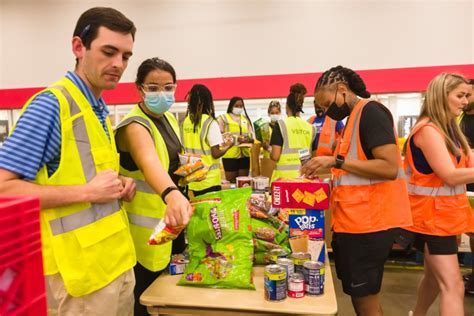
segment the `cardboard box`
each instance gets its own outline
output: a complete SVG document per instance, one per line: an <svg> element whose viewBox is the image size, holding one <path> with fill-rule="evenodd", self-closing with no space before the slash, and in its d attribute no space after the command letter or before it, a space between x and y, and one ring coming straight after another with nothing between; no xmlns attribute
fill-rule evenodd
<svg viewBox="0 0 474 316"><path fill-rule="evenodd" d="M324 210L329 208L329 201L330 187L329 183L322 181L318 179L314 180L302 179L277 179L272 184L272 201L273 207L278 208L305 209L315 209Z"/></svg>
<svg viewBox="0 0 474 316"><path fill-rule="evenodd" d="M325 212L322 210L293 209L288 211L289 235L290 240L289 241L293 251L296 252L307 252L311 254L311 260L324 262L325 258Z"/></svg>

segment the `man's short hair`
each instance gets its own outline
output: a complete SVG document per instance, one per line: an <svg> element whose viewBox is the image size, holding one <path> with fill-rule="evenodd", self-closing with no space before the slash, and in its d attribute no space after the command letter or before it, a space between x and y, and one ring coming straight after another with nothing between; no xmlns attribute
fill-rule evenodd
<svg viewBox="0 0 474 316"><path fill-rule="evenodd" d="M134 41L136 28L133 22L116 9L105 7L95 7L86 11L79 17L73 35L80 37L85 47L89 49L93 40L97 38L98 30L102 25L108 29L125 34L131 34Z"/></svg>

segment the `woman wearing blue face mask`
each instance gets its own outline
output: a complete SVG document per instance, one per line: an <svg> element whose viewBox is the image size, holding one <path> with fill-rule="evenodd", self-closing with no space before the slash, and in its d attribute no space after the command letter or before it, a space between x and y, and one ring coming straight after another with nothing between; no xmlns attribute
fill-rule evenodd
<svg viewBox="0 0 474 316"><path fill-rule="evenodd" d="M117 127L115 135L117 145L120 155L120 173L133 178L137 185L136 195L131 203L124 203L130 223L130 228L136 249L138 262L134 268L136 281L135 292L135 315L147 315L146 309L139 304L139 296L156 278L168 264L171 252L177 253L184 251L184 236L180 236L173 242L158 246L148 246L147 241L159 220L163 217L168 225L174 226L187 224L192 213L190 203L177 186L179 178L173 173L179 168L179 159L178 154L182 152L182 146L179 136L179 127L174 115L168 111L174 102L174 95L176 88L176 76L175 71L169 63L158 58L146 59L139 67L135 83L142 100L128 113Z"/></svg>
<svg viewBox="0 0 474 316"><path fill-rule="evenodd" d="M254 140L252 123L246 111L243 99L240 97L234 97L230 100L227 112L218 117L218 122L222 133L226 134L230 134L236 139L236 143L240 145L245 144L253 144ZM224 155L222 160L227 181L234 182L237 176L248 176L250 167L250 148L244 147L234 146Z"/></svg>

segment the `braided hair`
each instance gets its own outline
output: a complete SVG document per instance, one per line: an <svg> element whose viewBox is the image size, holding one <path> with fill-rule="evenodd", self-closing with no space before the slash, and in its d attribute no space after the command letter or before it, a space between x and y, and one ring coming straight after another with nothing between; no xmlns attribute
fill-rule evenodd
<svg viewBox="0 0 474 316"><path fill-rule="evenodd" d="M296 83L292 85L291 84L289 93L294 93L296 97L296 102L300 105L302 105L304 101L304 98L307 92L307 90L305 86L301 83Z"/></svg>
<svg viewBox="0 0 474 316"><path fill-rule="evenodd" d="M361 77L355 72L353 70L339 65L328 70L324 72L318 80L315 87L315 91L320 88L330 85L334 83L344 83L348 85L349 89L353 92L358 96L364 98L369 98L371 95L367 89L365 84Z"/></svg>
<svg viewBox="0 0 474 316"><path fill-rule="evenodd" d="M188 106L188 111L190 119L194 126L194 132L196 132L198 126L201 122L202 114L206 114L215 119L215 112L212 94L210 90L204 85L200 84L195 84L188 93L189 97Z"/></svg>

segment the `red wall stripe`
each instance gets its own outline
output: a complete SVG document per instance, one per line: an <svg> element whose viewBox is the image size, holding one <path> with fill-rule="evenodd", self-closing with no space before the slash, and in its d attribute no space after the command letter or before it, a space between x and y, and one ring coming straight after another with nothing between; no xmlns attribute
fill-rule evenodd
<svg viewBox="0 0 474 316"><path fill-rule="evenodd" d="M308 95L311 95L316 81L322 73L312 73L272 75L192 79L178 80L178 87L176 95L177 101L183 101L186 94L195 83L205 84L212 92L215 100L225 100L237 95L245 99L276 98L285 97L288 93L290 85L296 82L302 82L308 89ZM451 72L460 73L469 78L474 78L474 63L465 65L457 65L387 69L363 70L357 71L364 80L368 89L372 93L395 93L420 92L425 90L430 80L441 72ZM21 108L28 98L43 88L35 88L0 89L0 109L10 109ZM120 83L116 89L104 92L104 97L107 103L112 105L131 104L138 101L139 96L133 83Z"/></svg>

